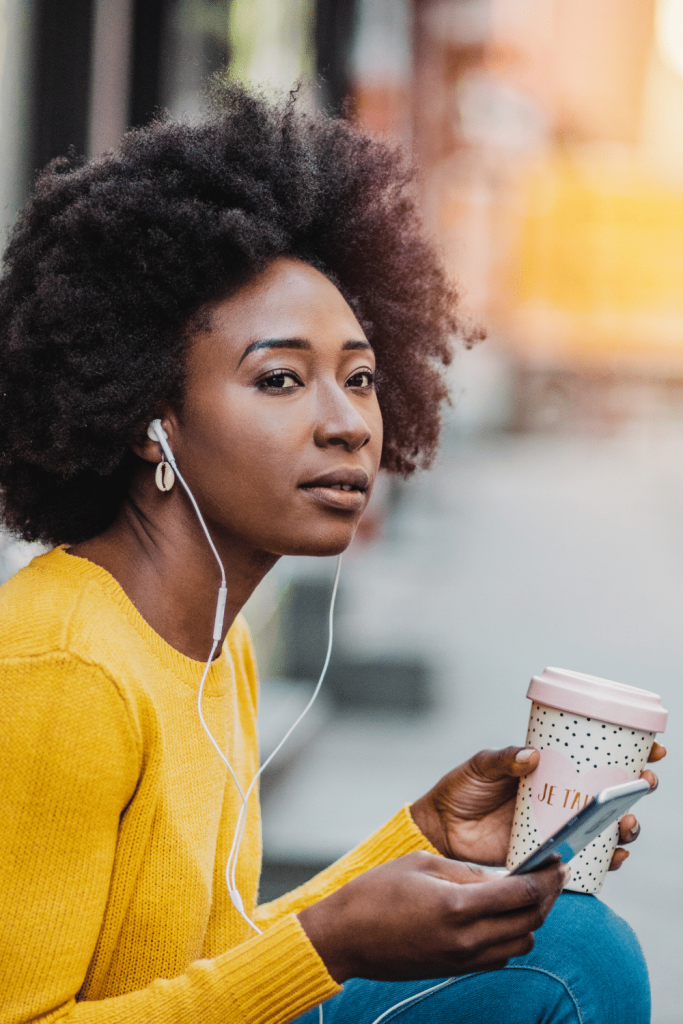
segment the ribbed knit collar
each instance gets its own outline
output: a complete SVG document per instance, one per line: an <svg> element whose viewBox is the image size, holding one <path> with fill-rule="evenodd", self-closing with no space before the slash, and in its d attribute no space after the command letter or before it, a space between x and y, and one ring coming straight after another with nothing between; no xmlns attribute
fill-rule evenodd
<svg viewBox="0 0 683 1024"><path fill-rule="evenodd" d="M104 568L85 558L70 553L62 545L39 557L51 560L57 571L79 576L99 585L123 613L129 622L145 642L154 657L182 681L196 690L200 682L205 663L185 656L170 645L148 624L115 578ZM218 658L214 660L208 673L204 689L205 696L218 696L225 693L234 676L232 661L227 652L227 639Z"/></svg>

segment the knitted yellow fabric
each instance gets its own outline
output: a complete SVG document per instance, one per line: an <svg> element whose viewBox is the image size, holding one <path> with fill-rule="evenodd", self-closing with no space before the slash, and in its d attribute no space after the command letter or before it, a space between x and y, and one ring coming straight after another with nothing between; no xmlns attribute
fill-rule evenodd
<svg viewBox="0 0 683 1024"><path fill-rule="evenodd" d="M231 1024L277 1024L294 1018L338 991L294 914L369 867L417 849L433 850L404 807L381 831L299 890L255 911L263 935L255 935L229 902L223 874L239 808L235 787L199 723L195 701L203 665L176 652L148 626L113 577L95 564L57 549L36 559L0 589L0 1017L1 1024L59 1020L75 1024ZM257 682L247 629L238 618L208 675L203 705L207 722L228 756L244 789L257 769ZM248 913L254 913L261 857L258 799L254 793L236 877Z"/></svg>

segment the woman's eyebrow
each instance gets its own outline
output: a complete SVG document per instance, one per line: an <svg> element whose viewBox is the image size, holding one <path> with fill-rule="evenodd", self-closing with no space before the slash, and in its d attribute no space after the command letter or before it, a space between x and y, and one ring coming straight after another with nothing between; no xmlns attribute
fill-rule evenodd
<svg viewBox="0 0 683 1024"><path fill-rule="evenodd" d="M310 342L300 338L284 338L282 339L264 339L253 342L246 348L239 361L238 366L252 352L262 349L286 349L309 350L312 348ZM356 340L349 340L344 343L342 347L342 351L355 350L371 350L371 346L365 339L358 339Z"/></svg>
<svg viewBox="0 0 683 1024"><path fill-rule="evenodd" d="M238 366L251 353L257 350L264 349L287 349L310 350L312 346L308 341L298 338L285 338L281 339L264 339L253 342L246 348L239 361Z"/></svg>

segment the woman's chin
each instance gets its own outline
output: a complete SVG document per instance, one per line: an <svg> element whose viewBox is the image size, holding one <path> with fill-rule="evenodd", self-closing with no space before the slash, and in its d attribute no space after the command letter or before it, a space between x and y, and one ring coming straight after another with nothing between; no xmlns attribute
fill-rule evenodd
<svg viewBox="0 0 683 1024"><path fill-rule="evenodd" d="M326 531L325 535L318 534L314 536L293 538L289 541L279 546L279 555L314 557L332 557L343 553L350 545L354 538L359 521L355 521L351 524L345 524L345 528L332 531Z"/></svg>

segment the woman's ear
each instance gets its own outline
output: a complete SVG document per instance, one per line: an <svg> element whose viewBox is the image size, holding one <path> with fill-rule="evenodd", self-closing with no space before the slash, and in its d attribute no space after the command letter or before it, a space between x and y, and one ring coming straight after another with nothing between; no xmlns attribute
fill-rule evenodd
<svg viewBox="0 0 683 1024"><path fill-rule="evenodd" d="M148 431L149 426L152 420L147 423L141 424L136 430L133 439L130 444L131 450L137 455L144 460L153 463L158 463L164 459L164 455L158 441L153 439ZM165 417L160 419L162 426L168 435L171 422L171 417Z"/></svg>

